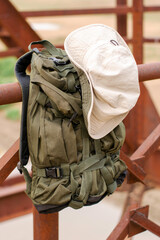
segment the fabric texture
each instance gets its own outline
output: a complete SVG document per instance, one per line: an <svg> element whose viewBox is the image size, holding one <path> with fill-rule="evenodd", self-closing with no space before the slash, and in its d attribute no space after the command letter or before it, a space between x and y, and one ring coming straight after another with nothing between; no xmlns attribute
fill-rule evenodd
<svg viewBox="0 0 160 240"><path fill-rule="evenodd" d="M65 40L64 44L65 50L70 59L77 68L82 88L82 106L85 123L90 136L95 139L101 138L107 134L112 130L126 117L129 112L135 105L140 93L139 86L137 65L132 54L127 45L120 35L113 29L105 25L99 24L91 24L77 29L69 34Z"/></svg>
<svg viewBox="0 0 160 240"><path fill-rule="evenodd" d="M112 131L100 139L94 139L90 137L84 122L82 107L83 97L89 101L90 92L82 95L83 82L80 83L78 74L75 67L70 61L65 51L61 49L57 49L47 41L37 42L43 44L45 48L41 51L34 49L32 50L31 67L29 90L29 96L27 108L27 120L22 122L27 124L27 138L29 153L32 165L32 177L24 166L27 164L26 159L20 158L20 169L23 173L27 184L26 192L40 213L49 213L59 211L68 206L76 209L97 203L107 195L111 195L122 182L122 175L126 169L126 165L119 157L119 151L124 143L125 135L125 128L122 122L117 125ZM17 78L21 82L26 78L25 73L21 75L17 74ZM28 57L27 53L23 58ZM23 61L18 61L18 63L23 63ZM36 42L29 45L33 46Z"/></svg>

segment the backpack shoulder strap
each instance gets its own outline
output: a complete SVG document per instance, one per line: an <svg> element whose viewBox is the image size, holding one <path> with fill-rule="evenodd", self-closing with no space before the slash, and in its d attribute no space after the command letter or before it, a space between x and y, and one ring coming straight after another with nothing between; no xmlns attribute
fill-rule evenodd
<svg viewBox="0 0 160 240"><path fill-rule="evenodd" d="M20 144L19 154L20 160L21 165L23 166L27 164L29 158L29 154L27 136L27 109L29 92L30 76L26 74L26 70L28 66L31 62L32 55L33 51L29 52L19 58L15 66L15 73L18 80L20 84L22 92L22 112L21 117Z"/></svg>
<svg viewBox="0 0 160 240"><path fill-rule="evenodd" d="M61 55L62 59L63 57L63 50L57 48L48 41L46 40L40 40L42 41L37 41L31 42L29 46L28 45L28 49L31 51L32 50L32 46L35 45L39 44L41 45L46 49L47 49L48 52L52 55L52 54L56 56L56 55L59 56ZM37 51L37 49L33 48L33 51Z"/></svg>

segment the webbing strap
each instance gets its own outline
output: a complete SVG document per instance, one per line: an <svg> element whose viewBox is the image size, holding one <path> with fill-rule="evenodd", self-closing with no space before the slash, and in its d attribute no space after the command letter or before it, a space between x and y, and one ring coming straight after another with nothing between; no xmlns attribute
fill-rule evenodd
<svg viewBox="0 0 160 240"><path fill-rule="evenodd" d="M68 95L64 92L57 88L53 85L50 83L46 81L41 80L43 79L37 78L39 79L32 79L32 82L38 83L46 86L54 91L62 97L67 101L68 101L75 111L79 116L82 114L82 110L76 102L74 98L73 97Z"/></svg>
<svg viewBox="0 0 160 240"><path fill-rule="evenodd" d="M25 181L26 181L26 192L29 196L31 192L31 186L32 180L31 176L30 176L28 171L27 168L26 168L22 166L21 167L21 171L23 172Z"/></svg>
<svg viewBox="0 0 160 240"><path fill-rule="evenodd" d="M86 158L87 159L89 158L90 148L89 136L84 124L84 123L81 119L82 131L83 146L82 155L82 159L84 162Z"/></svg>
<svg viewBox="0 0 160 240"><path fill-rule="evenodd" d="M31 52L32 48L32 46L35 45L40 44L46 48L51 55L54 54L55 55L56 53L59 57L60 53L60 51L53 45L48 41L46 40L40 40L42 41L37 41L31 42L29 46L28 47L28 48Z"/></svg>
<svg viewBox="0 0 160 240"><path fill-rule="evenodd" d="M33 52L30 52L20 57L16 63L15 68L15 73L18 80L20 84L22 91L22 111L20 135L20 143L19 156L21 164L22 165L26 165L28 161L29 157L28 143L27 136L27 112L28 100L29 92L30 76L26 74L26 70L31 61L32 55Z"/></svg>
<svg viewBox="0 0 160 240"><path fill-rule="evenodd" d="M68 158L70 164L75 162L76 160L77 162L77 155L78 155L77 151L77 147L75 131L74 130L72 124L70 124L70 120L64 118L62 122L62 128L63 136L66 152L66 154Z"/></svg>
<svg viewBox="0 0 160 240"><path fill-rule="evenodd" d="M53 85L54 85L58 88L62 89L65 85L66 84L64 80L62 79L63 78L59 79L55 77L45 70L44 70L43 66L43 62L41 58L37 56L36 55L35 63L38 71L40 75L50 83Z"/></svg>
<svg viewBox="0 0 160 240"><path fill-rule="evenodd" d="M36 174L36 176L41 177L47 177L46 170L47 168L39 168L34 166L34 170ZM69 164L62 164L60 168L62 171L62 173L63 177L68 176L69 176L70 171L69 166ZM52 169L52 167L48 168L48 169ZM53 167L53 169L57 169L55 168Z"/></svg>
<svg viewBox="0 0 160 240"><path fill-rule="evenodd" d="M44 107L46 103L47 99L46 93L45 95L43 92L39 91L38 95L36 99L36 101Z"/></svg>

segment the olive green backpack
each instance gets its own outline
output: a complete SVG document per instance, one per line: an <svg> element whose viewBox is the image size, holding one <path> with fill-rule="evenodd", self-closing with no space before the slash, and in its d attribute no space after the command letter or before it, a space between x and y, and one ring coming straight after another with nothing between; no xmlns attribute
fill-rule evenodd
<svg viewBox="0 0 160 240"><path fill-rule="evenodd" d="M20 147L20 162L17 167L21 173L23 172L27 185L26 192L40 213L47 213L56 212L68 206L78 209L84 206L95 204L108 195L112 194L122 183L126 174L126 165L119 157L119 151L123 144L125 136L125 128L122 122L105 137L97 140L93 139L89 136L83 120L81 85L76 70L68 58L64 50L55 48L49 41L32 42L29 47L30 51L20 58L17 62L15 70L17 78L21 84L23 100L21 124ZM32 173L29 173L25 166L28 162L29 156L32 164ZM40 52L37 48L31 49L33 44L42 44L44 48ZM31 71L30 76L26 74L26 68L31 62Z"/></svg>

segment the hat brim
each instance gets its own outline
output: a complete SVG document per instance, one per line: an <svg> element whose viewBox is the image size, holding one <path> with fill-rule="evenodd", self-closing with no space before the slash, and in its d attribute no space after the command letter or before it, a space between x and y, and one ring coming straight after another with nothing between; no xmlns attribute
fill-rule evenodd
<svg viewBox="0 0 160 240"><path fill-rule="evenodd" d="M82 107L85 123L88 130L90 136L95 139L98 139L103 137L115 128L127 115L130 110L135 104L139 96L138 73L137 66L131 52L129 48L121 36L113 29L105 25L101 24L93 24L78 29L70 33L65 40L64 45L66 52L73 63L80 70L80 80L82 91ZM109 74L108 80L112 79L112 81L116 79L114 86L117 86L116 91L109 84L109 80L107 83L106 77L101 70L100 75L102 76L97 75L95 68L100 68L101 62L96 62L95 54L96 50L102 48L106 48L106 42L114 38L113 44L116 43L122 47L123 55L127 55L126 62L127 63L129 59L130 65L126 65L126 69L125 70L125 66L120 66L117 59L113 59L113 65L117 64L119 70L123 69L123 74L126 79L126 89L120 89L122 94L117 94L117 88L119 88L116 81L118 80L120 85L123 85L123 79L121 80L118 75L115 68L115 76L110 76ZM121 102L125 102L127 97L130 98L127 105L123 103L123 110L121 106L115 105L114 100L114 96L118 99L122 98L123 94L124 100L123 98ZM112 60L113 53L108 51L108 58ZM129 83L127 78L127 74L133 75L130 79ZM120 51L120 48L113 48L113 51ZM129 93L125 96L125 90ZM114 54L118 56L118 53L114 52ZM111 101L108 99L112 97ZM102 79L106 80L105 83ZM111 94L115 91L113 95ZM107 60L107 54L106 57Z"/></svg>

